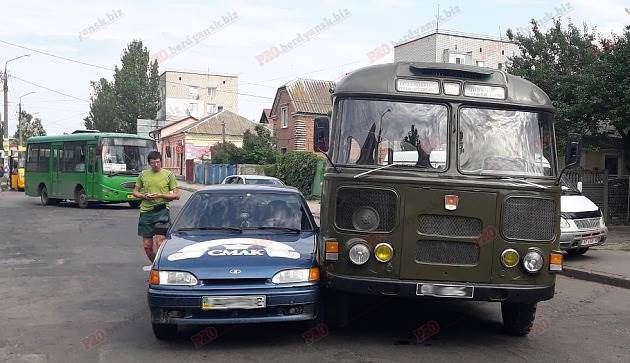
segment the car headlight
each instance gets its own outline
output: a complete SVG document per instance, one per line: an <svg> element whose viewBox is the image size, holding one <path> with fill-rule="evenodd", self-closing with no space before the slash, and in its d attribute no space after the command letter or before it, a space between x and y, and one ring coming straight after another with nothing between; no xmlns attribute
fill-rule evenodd
<svg viewBox="0 0 630 363"><path fill-rule="evenodd" d="M387 243L380 243L374 248L375 257L379 262L383 262L383 263L387 262L391 260L393 256L393 249L391 245Z"/></svg>
<svg viewBox="0 0 630 363"><path fill-rule="evenodd" d="M272 277L272 282L276 284L297 283L304 282L319 281L319 268L314 267L309 269L296 269L284 270L277 273Z"/></svg>
<svg viewBox="0 0 630 363"><path fill-rule="evenodd" d="M600 227L603 227L601 228L605 227L605 223L603 217L600 217L600 222L599 220L600 224Z"/></svg>
<svg viewBox="0 0 630 363"><path fill-rule="evenodd" d="M370 250L365 244L361 243L356 243L350 248L349 253L349 257L350 261L356 265L362 265L366 263L369 259L370 255Z"/></svg>
<svg viewBox="0 0 630 363"><path fill-rule="evenodd" d="M162 271L152 270L150 277L150 284L155 285L175 285L192 286L197 284L198 282L197 278L192 274L188 272L182 271Z"/></svg>
<svg viewBox="0 0 630 363"><path fill-rule="evenodd" d="M532 273L536 273L540 271L543 266L544 260L542 254L537 250L529 250L523 258L523 266L527 272Z"/></svg>
<svg viewBox="0 0 630 363"><path fill-rule="evenodd" d="M561 221L560 226L562 228L570 228L570 224L568 222L565 218L561 217Z"/></svg>

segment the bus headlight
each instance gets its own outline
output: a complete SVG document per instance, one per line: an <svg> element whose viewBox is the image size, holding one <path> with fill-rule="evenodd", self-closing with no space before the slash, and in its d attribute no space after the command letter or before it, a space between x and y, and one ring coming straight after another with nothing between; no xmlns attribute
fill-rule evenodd
<svg viewBox="0 0 630 363"><path fill-rule="evenodd" d="M529 250L523 258L523 266L528 273L536 273L540 271L544 264L544 260L542 254L537 250Z"/></svg>
<svg viewBox="0 0 630 363"><path fill-rule="evenodd" d="M361 243L356 243L350 248L349 253L349 257L350 261L356 265L362 265L366 263L369 259L370 255L370 250L365 244Z"/></svg>
<svg viewBox="0 0 630 363"><path fill-rule="evenodd" d="M509 249L504 250L501 255L501 261L504 266L508 268L511 268L517 265L519 261L519 257L520 257L517 251L513 249L509 248Z"/></svg>
<svg viewBox="0 0 630 363"><path fill-rule="evenodd" d="M387 243L380 243L376 245L375 250L374 248L375 258L380 262L384 262L382 263L388 262L392 259L393 255L393 249L391 245Z"/></svg>

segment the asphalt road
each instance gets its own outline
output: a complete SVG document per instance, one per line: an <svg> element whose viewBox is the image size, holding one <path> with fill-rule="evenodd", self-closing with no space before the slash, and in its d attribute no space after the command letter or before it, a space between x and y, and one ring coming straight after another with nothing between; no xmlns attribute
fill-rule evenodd
<svg viewBox="0 0 630 363"><path fill-rule="evenodd" d="M534 332L526 337L513 337L502 334L499 304L455 301L365 300L357 308L350 327L342 331L328 331L324 328L308 331L301 325L206 327L185 330L180 339L170 342L156 341L151 331L146 303L146 274L141 268L148 263L136 234L137 211L124 205L108 205L82 211L72 204L43 207L37 198L29 198L18 192L0 192L0 361L23 362L57 361L61 362L88 361L124 362L131 361L165 362L170 361L252 361L375 362L424 360L431 361L569 361L630 362L630 290L558 276L556 298L540 304ZM428 337L421 335L423 324L433 336ZM175 214L184 202L179 200L174 207Z"/></svg>

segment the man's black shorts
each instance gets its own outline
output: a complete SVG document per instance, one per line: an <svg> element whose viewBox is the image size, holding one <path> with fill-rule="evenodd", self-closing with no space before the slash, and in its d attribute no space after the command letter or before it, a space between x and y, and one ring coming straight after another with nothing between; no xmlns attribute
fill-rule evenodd
<svg viewBox="0 0 630 363"><path fill-rule="evenodd" d="M159 208L159 209L146 212L140 214L138 224L138 235L147 238L153 237L156 233L155 232L155 223L169 223L170 219L169 208Z"/></svg>

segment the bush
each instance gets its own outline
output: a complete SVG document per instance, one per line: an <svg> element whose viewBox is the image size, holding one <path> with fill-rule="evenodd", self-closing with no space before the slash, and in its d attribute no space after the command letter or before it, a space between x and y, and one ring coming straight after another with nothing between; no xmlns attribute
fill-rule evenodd
<svg viewBox="0 0 630 363"><path fill-rule="evenodd" d="M243 150L232 143L228 142L226 143L219 143L215 145L210 148L211 154L211 162L214 164L237 164L242 163L243 155Z"/></svg>
<svg viewBox="0 0 630 363"><path fill-rule="evenodd" d="M277 177L277 165L275 164L267 164L263 165L257 165L256 168L256 173L260 175L263 175L273 177Z"/></svg>
<svg viewBox="0 0 630 363"><path fill-rule="evenodd" d="M299 151L295 151L279 156L276 168L276 176L285 182L285 184L296 187L306 196L310 196L312 193L312 186L319 158L314 153Z"/></svg>

